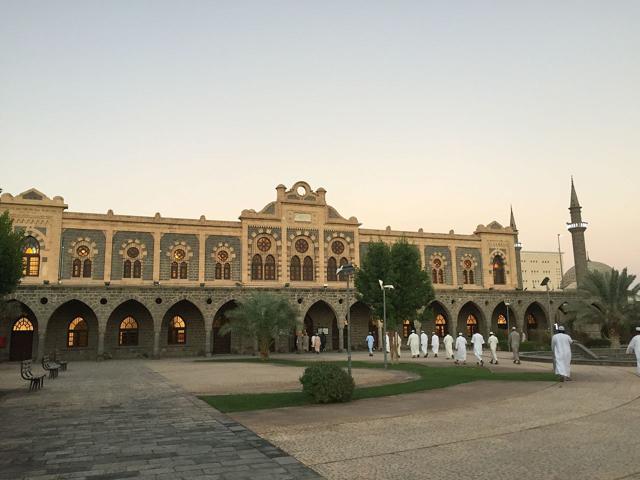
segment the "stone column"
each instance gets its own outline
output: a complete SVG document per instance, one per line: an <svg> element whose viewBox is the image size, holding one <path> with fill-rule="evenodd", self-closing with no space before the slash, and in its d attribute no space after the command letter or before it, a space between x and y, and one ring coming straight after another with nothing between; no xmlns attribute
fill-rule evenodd
<svg viewBox="0 0 640 480"><path fill-rule="evenodd" d="M100 326L98 332L98 342L97 353L98 359L102 358L104 354L104 343L105 337L106 327Z"/></svg>
<svg viewBox="0 0 640 480"><path fill-rule="evenodd" d="M451 256L452 278L452 282L453 286L458 286L457 269L458 261L457 254L457 250L455 245L454 245L450 247Z"/></svg>
<svg viewBox="0 0 640 480"><path fill-rule="evenodd" d="M209 321L209 325L205 324L205 356L210 357L212 356L212 326L210 322Z"/></svg>
<svg viewBox="0 0 640 480"><path fill-rule="evenodd" d="M158 329L154 329L154 336L153 355L154 357L158 357L159 353L160 343L160 330Z"/></svg>
<svg viewBox="0 0 640 480"><path fill-rule="evenodd" d="M38 333L37 357L32 360L35 362L40 361L46 353L45 348L46 332L45 334L46 327L45 329L39 330Z"/></svg>
<svg viewBox="0 0 640 480"><path fill-rule="evenodd" d="M337 324L338 326L338 330L339 346L338 351L340 352L344 352L344 323L338 320Z"/></svg>
<svg viewBox="0 0 640 480"><path fill-rule="evenodd" d="M205 249L206 245L206 241L205 234L201 233L199 236L199 283L205 283L205 269L206 255L207 253Z"/></svg>
<svg viewBox="0 0 640 480"><path fill-rule="evenodd" d="M153 281L157 283L160 279L160 263L161 255L165 252L162 252L161 247L161 236L160 232L153 232L154 243L154 247L153 268Z"/></svg>
<svg viewBox="0 0 640 480"><path fill-rule="evenodd" d="M327 282L326 275L325 252L325 245L324 230L320 228L317 240L319 250L318 255L318 275L316 279L317 283L323 284Z"/></svg>
<svg viewBox="0 0 640 480"><path fill-rule="evenodd" d="M112 263L113 241L113 230L110 229L105 232L106 243L105 241L105 254L104 277L104 282L111 282Z"/></svg>

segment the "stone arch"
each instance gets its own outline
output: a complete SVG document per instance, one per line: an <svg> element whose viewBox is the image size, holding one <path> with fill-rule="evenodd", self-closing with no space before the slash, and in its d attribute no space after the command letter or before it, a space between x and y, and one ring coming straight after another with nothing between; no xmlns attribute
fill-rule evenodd
<svg viewBox="0 0 640 480"><path fill-rule="evenodd" d="M468 336L473 332L486 333L485 318L481 308L473 301L468 301L459 310L457 321L457 330ZM473 319L475 319L476 324L473 324Z"/></svg>
<svg viewBox="0 0 640 480"><path fill-rule="evenodd" d="M307 309L304 315L304 324L310 336L317 332L321 332L321 339L324 339L323 346L324 349L340 350L339 338L340 338L338 323L338 316L332 306L324 300L317 300Z"/></svg>
<svg viewBox="0 0 640 480"><path fill-rule="evenodd" d="M506 305L505 301L502 301L495 306L491 315L491 330L500 338L506 338L508 335L513 326L519 331L521 330L521 326L518 320L518 318L512 304Z"/></svg>
<svg viewBox="0 0 640 480"><path fill-rule="evenodd" d="M97 357L99 325L97 316L92 308L85 303L76 299L72 299L65 302L57 307L49 318L46 329L45 354L52 356L59 354L65 359L74 360L92 360ZM68 344L68 335L70 323L78 317L82 317L85 322L87 329L87 346L73 346Z"/></svg>
<svg viewBox="0 0 640 480"><path fill-rule="evenodd" d="M534 301L526 308L523 320L523 329L526 333L527 339L537 341L541 340L545 332L548 332L549 325L547 313L544 307L539 302Z"/></svg>
<svg viewBox="0 0 640 480"><path fill-rule="evenodd" d="M361 301L355 301L350 307L351 329L351 337L352 349L357 350L362 350L367 349L366 342L366 337L370 331L374 337L374 347L376 350L379 346L379 339L382 332L378 320L374 319L373 313L370 307ZM344 334L345 340L344 348L346 348L346 342L347 334L345 330Z"/></svg>
<svg viewBox="0 0 640 480"><path fill-rule="evenodd" d="M5 310L0 318L0 336L4 337L7 347L0 350L0 360L15 360L36 359L38 356L39 338L39 323L35 314L31 308L24 303L18 300L7 301ZM32 333L13 333L13 325L22 317L26 317L33 326Z"/></svg>
<svg viewBox="0 0 640 480"><path fill-rule="evenodd" d="M222 326L229 321L227 314L234 309L238 307L238 303L235 299L230 299L220 306L217 310L213 319L212 336L212 354L231 354L236 346L235 350L237 354L237 345L239 344L239 340L231 332L224 335L219 334Z"/></svg>
<svg viewBox="0 0 640 480"><path fill-rule="evenodd" d="M160 328L160 355L167 356L204 355L206 351L204 317L199 307L189 300L182 299L177 301L169 308L163 316ZM174 317L179 316L185 325L184 343L177 343L175 338L170 338L170 325Z"/></svg>
<svg viewBox="0 0 640 480"><path fill-rule="evenodd" d="M427 322L423 322L422 328L429 336L431 332L436 331L441 338L452 331L454 326L452 323L452 315L445 305L439 301L435 300L430 303L428 307L433 314L433 319ZM441 319L437 317L441 315L445 322L444 324L440 323Z"/></svg>
<svg viewBox="0 0 640 480"><path fill-rule="evenodd" d="M154 337L154 323L153 318L148 308L136 299L128 299L117 306L112 312L107 321L104 344L105 353L109 354L115 358L149 357L153 355ZM133 317L138 325L138 338L137 345L120 345L120 326L122 321L129 316Z"/></svg>

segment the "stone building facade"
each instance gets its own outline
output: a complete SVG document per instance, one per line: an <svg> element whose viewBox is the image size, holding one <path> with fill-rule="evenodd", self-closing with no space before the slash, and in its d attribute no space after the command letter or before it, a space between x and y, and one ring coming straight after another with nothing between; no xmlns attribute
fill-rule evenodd
<svg viewBox="0 0 640 480"><path fill-rule="evenodd" d="M252 351L256 347L239 338L219 335L219 328L226 320L226 313L255 288L283 292L299 312L300 329L325 332L328 350L344 349L347 309L351 309L353 346L362 348L367 331L381 335L379 322L347 288L347 283L334 272L343 262L358 264L369 243L377 241L393 242L404 238L417 248L434 285L437 299L432 306L437 318L424 330L480 332L517 326L535 335L547 329L549 315L555 320L571 294L522 291L517 231L512 214L510 226L504 227L495 221L478 226L472 234L412 232L387 229L363 229L356 217L345 218L326 202L326 191L301 181L288 189L283 185L276 186L277 198L260 210L243 210L238 221L195 220L155 217L68 212L62 197L50 198L33 188L17 196L6 193L0 197L0 211L8 210L16 227L24 232L23 264L25 277L9 302L16 308L0 324L0 360L59 352L68 358L203 355ZM293 332L276 340L274 348L281 351L292 350L295 336ZM406 324L404 330L419 326Z"/></svg>

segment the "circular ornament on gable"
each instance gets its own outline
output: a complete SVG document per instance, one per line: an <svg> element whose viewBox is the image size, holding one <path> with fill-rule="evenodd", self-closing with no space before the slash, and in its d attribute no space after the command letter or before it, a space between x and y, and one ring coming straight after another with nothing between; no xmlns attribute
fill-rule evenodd
<svg viewBox="0 0 640 480"><path fill-rule="evenodd" d="M440 268L442 264L441 260L438 258L437 258L433 260L433 266L436 268Z"/></svg>
<svg viewBox="0 0 640 480"><path fill-rule="evenodd" d="M466 269L470 269L472 268L472 264L471 260L467 259L465 259L464 262L464 268Z"/></svg>
<svg viewBox="0 0 640 480"><path fill-rule="evenodd" d="M127 249L127 256L131 258L137 258L139 255L140 254L140 250L136 247L131 247Z"/></svg>
<svg viewBox="0 0 640 480"><path fill-rule="evenodd" d="M260 251L267 252L271 247L271 242L268 238L264 237L261 237L257 242L257 246Z"/></svg>
<svg viewBox="0 0 640 480"><path fill-rule="evenodd" d="M80 257L86 257L89 255L90 251L90 250L87 246L83 245L79 247L78 247L76 251L77 255Z"/></svg>
<svg viewBox="0 0 640 480"><path fill-rule="evenodd" d="M173 254L174 260L179 261L183 261L186 256L186 254L184 250L182 249L176 249Z"/></svg>
<svg viewBox="0 0 640 480"><path fill-rule="evenodd" d="M343 253L345 249L344 245L341 241L337 241L332 244L331 249L333 253L339 255Z"/></svg>
<svg viewBox="0 0 640 480"><path fill-rule="evenodd" d="M295 247L297 252L301 253L305 253L308 249L309 245L307 241L303 239L300 239L295 242Z"/></svg>
<svg viewBox="0 0 640 480"><path fill-rule="evenodd" d="M222 262L226 262L227 261L229 257L228 252L227 252L223 250L219 252L218 251L217 257L218 255L218 259Z"/></svg>

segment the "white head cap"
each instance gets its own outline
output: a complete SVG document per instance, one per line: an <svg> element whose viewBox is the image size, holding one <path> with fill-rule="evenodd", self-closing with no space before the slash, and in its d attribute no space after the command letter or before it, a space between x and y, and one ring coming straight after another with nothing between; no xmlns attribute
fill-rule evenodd
<svg viewBox="0 0 640 480"><path fill-rule="evenodd" d="M490 335L494 335L494 332L490 331L492 332L489 332Z"/></svg>
<svg viewBox="0 0 640 480"><path fill-rule="evenodd" d="M638 326L634 329L639 332L640 332L640 326Z"/></svg>
<svg viewBox="0 0 640 480"><path fill-rule="evenodd" d="M558 331L563 332L565 331L565 327L563 326L559 326L558 329Z"/></svg>
<svg viewBox="0 0 640 480"><path fill-rule="evenodd" d="M512 330L516 330L516 329L515 325L513 328L512 326Z"/></svg>
<svg viewBox="0 0 640 480"><path fill-rule="evenodd" d="M459 331L458 336L461 336L464 335L460 332Z"/></svg>

